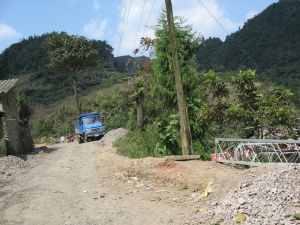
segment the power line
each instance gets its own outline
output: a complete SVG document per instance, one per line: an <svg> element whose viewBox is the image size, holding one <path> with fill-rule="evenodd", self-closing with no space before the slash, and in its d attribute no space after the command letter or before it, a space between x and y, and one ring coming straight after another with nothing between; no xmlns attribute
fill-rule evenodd
<svg viewBox="0 0 300 225"><path fill-rule="evenodd" d="M206 10L210 15L217 23L227 34L229 37L230 33L227 30L222 24L214 15L205 5L202 1L203 0L198 0L198 1ZM256 63L252 58L252 57L249 56L251 55L248 55L247 51L241 47L241 46L237 41L238 46L247 57L252 61L256 68L257 68L257 64Z"/></svg>
<svg viewBox="0 0 300 225"><path fill-rule="evenodd" d="M122 32L121 33L119 45L117 54L117 58L119 56L119 52L124 36L124 34L128 20L129 17L132 4L132 1L134 0L131 0L130 3L126 18L125 17L125 21ZM126 9L125 7L124 16L126 13ZM126 0L126 4L127 2L127 0Z"/></svg>
<svg viewBox="0 0 300 225"><path fill-rule="evenodd" d="M142 37L145 37L145 33L148 26L148 24L150 20L153 9L154 8L155 0L153 0L152 5L147 18L144 29ZM134 50L134 54L138 54L137 53L141 54L140 50L141 50L142 47L140 46ZM144 10L144 5L143 8ZM145 4L145 1L144 2ZM136 40L135 41L136 43Z"/></svg>
<svg viewBox="0 0 300 225"><path fill-rule="evenodd" d="M143 36L145 36L145 33L149 23L150 19L154 6L156 0L153 0L151 8L147 19L146 22L143 33Z"/></svg>
<svg viewBox="0 0 300 225"><path fill-rule="evenodd" d="M142 11L141 12L139 22L138 29L135 39L134 43L136 43L137 39L140 29L142 18L143 14L146 1L147 0L144 0L143 3Z"/></svg>
<svg viewBox="0 0 300 225"><path fill-rule="evenodd" d="M125 0L124 7L123 21L121 29L120 37L118 47L117 53L117 57L118 57L121 44L123 33L125 21L126 12L127 4L127 0Z"/></svg>

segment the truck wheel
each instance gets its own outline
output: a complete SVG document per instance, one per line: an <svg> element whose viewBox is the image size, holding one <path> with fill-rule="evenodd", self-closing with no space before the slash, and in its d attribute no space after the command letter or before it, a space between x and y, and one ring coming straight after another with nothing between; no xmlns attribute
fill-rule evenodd
<svg viewBox="0 0 300 225"><path fill-rule="evenodd" d="M85 135L84 133L83 135L82 142L84 143L88 142L88 140L86 136Z"/></svg>
<svg viewBox="0 0 300 225"><path fill-rule="evenodd" d="M77 135L77 139L79 144L83 143L83 140L80 135Z"/></svg>

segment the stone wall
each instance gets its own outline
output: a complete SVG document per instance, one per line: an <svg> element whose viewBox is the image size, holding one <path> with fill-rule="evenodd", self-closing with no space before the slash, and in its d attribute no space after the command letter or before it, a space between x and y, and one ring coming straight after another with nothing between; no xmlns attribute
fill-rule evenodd
<svg viewBox="0 0 300 225"><path fill-rule="evenodd" d="M5 120L9 145L8 144L9 154L15 155L27 153L33 150L33 143L29 128L23 126L20 120L18 113L17 104L14 92L11 90L6 94L1 96L1 100L3 108L3 112L4 111L6 115Z"/></svg>
<svg viewBox="0 0 300 225"><path fill-rule="evenodd" d="M6 142L4 138L1 138L0 141L0 156L6 156L7 154L7 146Z"/></svg>

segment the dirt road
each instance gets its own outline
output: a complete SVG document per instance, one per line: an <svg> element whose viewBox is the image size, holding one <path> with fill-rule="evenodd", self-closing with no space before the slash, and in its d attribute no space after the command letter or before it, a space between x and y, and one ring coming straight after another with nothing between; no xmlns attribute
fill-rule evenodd
<svg viewBox="0 0 300 225"><path fill-rule="evenodd" d="M292 215L300 210L299 191L299 170L286 170L259 168L242 170L212 162L196 161L176 162L160 158L131 159L118 155L112 144L120 130L116 130L108 134L99 142L62 144L51 146L30 156L24 167L21 158L8 158L3 161L9 164L0 166L0 225L7 225L136 225L164 225L168 224L177 225L217 224L222 219L224 225L235 224L235 217L238 212L244 212L247 216L247 224L300 224L292 219ZM11 170L2 168L10 168L10 162L15 162L23 168L15 170L16 166ZM262 196L256 189L267 191ZM281 207L276 207L277 201L281 201ZM272 201L270 205L266 205L264 201ZM271 184L277 188L270 189Z"/></svg>
<svg viewBox="0 0 300 225"><path fill-rule="evenodd" d="M191 212L184 204L175 204L176 199L172 199L172 193L162 190L160 190L170 197L167 201L163 201L156 196L150 186L142 191L137 191L132 188L132 183L137 181L138 178L133 177L131 183L129 178L126 182L120 178L122 174L117 172L111 164L113 162L108 158L112 155L96 154L100 147L95 142L78 145L77 143L56 145L51 153L47 155L40 165L20 173L10 180L7 185L0 189L0 224L44 225L48 224L59 225L64 224L68 225L109 224L183 224ZM156 189L155 193L161 192Z"/></svg>

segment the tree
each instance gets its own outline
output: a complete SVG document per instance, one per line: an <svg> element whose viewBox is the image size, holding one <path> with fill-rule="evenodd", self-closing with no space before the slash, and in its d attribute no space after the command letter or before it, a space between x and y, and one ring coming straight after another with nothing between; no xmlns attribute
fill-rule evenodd
<svg viewBox="0 0 300 225"><path fill-rule="evenodd" d="M29 127L29 122L32 115L32 109L27 98L23 95L17 94L16 96L18 111L20 119L22 122L24 126Z"/></svg>
<svg viewBox="0 0 300 225"><path fill-rule="evenodd" d="M233 124L235 131L238 131L237 135L240 137L251 138L249 137L264 138L266 134L272 134L272 136L277 135L273 130L286 129L288 133L289 137L293 137L298 132L296 129L297 123L295 123L296 119L295 112L291 106L290 101L293 95L290 90L280 87L271 88L271 89L264 92L259 92L255 84L255 71L248 69L250 70L240 71L234 76L233 83L235 87L236 97L234 101L225 112L228 122L227 126L229 127Z"/></svg>
<svg viewBox="0 0 300 225"><path fill-rule="evenodd" d="M288 137L297 138L297 132L298 134L297 126L296 117L293 109L290 103L293 95L290 90L282 87L275 87L263 95L260 101L260 107L258 112L259 116L259 121L260 127L265 128L267 134L272 135L272 136L276 135L276 129L281 128L286 128ZM264 135L263 131L260 132L262 138Z"/></svg>
<svg viewBox="0 0 300 225"><path fill-rule="evenodd" d="M175 18L175 25L172 13L168 14L167 19L165 13L162 13L155 33L156 37L154 45L156 57L155 62L155 75L154 92L160 99L164 110L166 106L175 107L177 106L179 112L181 132L181 142L183 154L191 154L190 145L191 133L185 96L189 94L188 82L189 78L195 71L195 50L200 39L192 31L191 26L184 26L184 21L180 18ZM170 8L170 2L166 1L167 8ZM169 36L171 32L173 34ZM174 79L174 74L175 76L175 82Z"/></svg>
<svg viewBox="0 0 300 225"><path fill-rule="evenodd" d="M155 56L154 63L154 67L155 81L152 87L152 91L155 96L160 99L163 109L167 106L172 107L176 107L176 98L174 74L172 59L172 53L170 45L170 41L166 16L165 12L163 12L160 17L157 25L155 29L154 52ZM178 17L173 18L176 31L176 39L177 43L179 67L180 67L184 93L188 98L190 93L194 87L190 79L197 72L196 59L196 51L202 39L195 33L193 31L191 26L185 24L185 19Z"/></svg>
<svg viewBox="0 0 300 225"><path fill-rule="evenodd" d="M146 60L143 65L140 65L131 59L130 58L126 64L126 68L128 75L129 73L129 68L133 66L137 67L137 73L132 82L131 83L131 91L130 89L131 94L130 96L134 101L136 105L137 117L136 127L138 131L142 131L144 128L144 104L145 96L149 91L149 81L151 72L152 72L150 60Z"/></svg>
<svg viewBox="0 0 300 225"><path fill-rule="evenodd" d="M78 71L84 70L90 67L95 66L97 58L97 51L93 48L92 43L85 38L81 36L69 35L64 32L59 33L54 33L47 38L45 42L45 46L48 52L49 60L50 60L49 67L54 69L58 71L70 73L72 76L74 93L76 108L79 114L80 112L80 106L78 94L78 88L77 79L76 75Z"/></svg>

